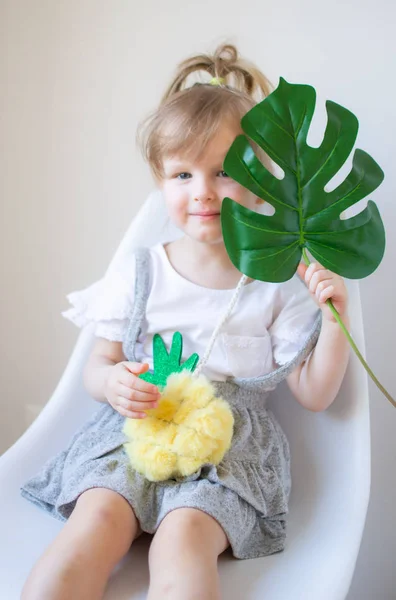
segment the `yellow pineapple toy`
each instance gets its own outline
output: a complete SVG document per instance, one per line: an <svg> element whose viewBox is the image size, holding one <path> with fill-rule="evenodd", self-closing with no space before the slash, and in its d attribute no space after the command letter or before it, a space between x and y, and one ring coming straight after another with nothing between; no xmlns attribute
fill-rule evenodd
<svg viewBox="0 0 396 600"><path fill-rule="evenodd" d="M177 331L173 336L171 348L169 354L160 335L156 334L153 339L154 372L148 372L140 375L141 378L158 386L162 392L157 408L147 410L145 419L126 419L123 430L129 440L123 445L130 459L132 467L151 481L161 481L172 478L192 475L203 463L219 464L231 445L234 419L231 409L226 401L216 396L214 387L205 376L193 373L199 359L198 355L194 354L181 364L182 350L182 335Z"/></svg>

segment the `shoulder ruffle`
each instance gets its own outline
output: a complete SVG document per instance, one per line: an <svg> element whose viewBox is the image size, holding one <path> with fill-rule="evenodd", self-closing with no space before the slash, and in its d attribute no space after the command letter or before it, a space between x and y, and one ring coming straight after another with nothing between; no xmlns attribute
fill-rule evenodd
<svg viewBox="0 0 396 600"><path fill-rule="evenodd" d="M83 290L72 292L66 296L72 306L61 314L80 328L91 323L95 323L95 335L114 341L123 341L128 324L132 308L134 295L134 284L135 276L134 269L130 269L127 275L122 272L113 272Z"/></svg>

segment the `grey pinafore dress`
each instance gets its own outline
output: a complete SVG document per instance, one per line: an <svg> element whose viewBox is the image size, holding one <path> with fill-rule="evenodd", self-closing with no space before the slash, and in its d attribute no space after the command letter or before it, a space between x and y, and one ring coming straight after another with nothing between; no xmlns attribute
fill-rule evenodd
<svg viewBox="0 0 396 600"><path fill-rule="evenodd" d="M122 432L124 418L108 404L102 405L89 421L75 434L68 448L49 460L35 476L20 489L23 496L59 519L66 520L70 515L80 494L91 488L101 487L116 491L130 503L143 531L153 534L167 513L181 507L192 507L208 513L219 522L227 535L234 557L244 559L261 557L284 549L286 536L286 519L291 484L289 444L274 414L265 406L269 391L306 358L316 343L320 328L320 313L304 345L294 359L271 373L261 377L215 382L215 389L231 406L234 416L234 433L231 447L219 465L205 464L191 476L159 482L150 482L131 467L123 447L126 437ZM136 283L134 308L124 346L125 355L128 360L135 361L134 348L140 332L149 291L148 268L149 252L141 248L136 255Z"/></svg>

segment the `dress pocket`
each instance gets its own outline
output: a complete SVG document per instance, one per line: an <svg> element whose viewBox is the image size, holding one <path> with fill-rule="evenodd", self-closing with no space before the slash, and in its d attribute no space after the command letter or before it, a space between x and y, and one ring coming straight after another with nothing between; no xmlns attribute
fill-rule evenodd
<svg viewBox="0 0 396 600"><path fill-rule="evenodd" d="M257 336L235 335L223 333L222 338L225 353L229 369L233 377L241 378L249 378L264 375L272 370L272 347L271 338L267 331L266 335Z"/></svg>

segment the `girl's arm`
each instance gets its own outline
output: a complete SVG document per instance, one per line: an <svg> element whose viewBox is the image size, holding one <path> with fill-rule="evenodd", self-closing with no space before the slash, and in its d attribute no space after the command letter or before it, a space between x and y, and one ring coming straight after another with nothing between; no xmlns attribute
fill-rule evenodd
<svg viewBox="0 0 396 600"><path fill-rule="evenodd" d="M298 269L298 273L305 281L310 291L322 310L322 328L315 348L308 359L298 367L288 376L287 381L292 393L300 404L309 410L317 412L325 410L331 405L337 395L347 368L350 350L349 343L329 308L325 303L327 299L331 298L333 304L340 315L347 328L349 328L349 320L347 312L347 292L345 284L341 277L325 269L317 263L312 263L308 268L301 263Z"/></svg>
<svg viewBox="0 0 396 600"><path fill-rule="evenodd" d="M118 363L126 360L122 350L122 342L112 342L102 338L98 338L95 343L84 370L83 378L85 387L91 397L100 402L108 402L105 394L105 390L111 367Z"/></svg>

